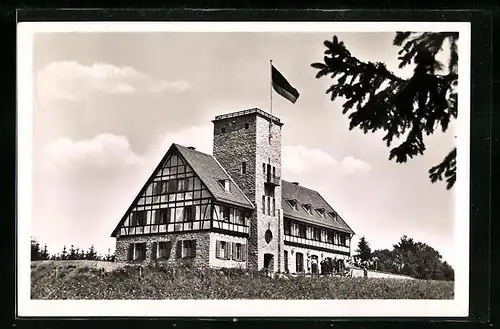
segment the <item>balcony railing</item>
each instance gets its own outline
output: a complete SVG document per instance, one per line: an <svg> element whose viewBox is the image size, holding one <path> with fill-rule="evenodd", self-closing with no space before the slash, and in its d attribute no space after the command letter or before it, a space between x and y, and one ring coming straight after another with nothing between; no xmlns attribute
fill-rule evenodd
<svg viewBox="0 0 500 329"><path fill-rule="evenodd" d="M271 174L267 174L266 177L266 183L278 186L280 185L281 180L280 176L273 175Z"/></svg>
<svg viewBox="0 0 500 329"><path fill-rule="evenodd" d="M350 250L351 249L347 246L336 245L332 243L330 243L302 238L284 234L284 239L285 243L288 242L300 244L315 247L327 249L334 251L347 252L347 254Z"/></svg>
<svg viewBox="0 0 500 329"><path fill-rule="evenodd" d="M226 119L234 117L241 116L252 113L258 113L265 117L269 118L276 122L280 123L280 119L268 113L257 108L252 108L254 109L249 109L231 113L216 116L214 120L219 120Z"/></svg>

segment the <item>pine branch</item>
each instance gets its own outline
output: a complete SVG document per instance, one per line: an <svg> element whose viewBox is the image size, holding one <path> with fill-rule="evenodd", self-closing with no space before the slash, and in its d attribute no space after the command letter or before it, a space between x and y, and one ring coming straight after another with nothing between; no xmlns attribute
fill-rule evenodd
<svg viewBox="0 0 500 329"><path fill-rule="evenodd" d="M351 55L343 43L335 35L332 41L324 41L325 51L324 63L312 63L312 67L318 70L316 78L328 76L335 81L326 91L332 101L341 98L345 99L342 108L343 115L349 113L350 124L349 129L359 128L365 133L381 130L386 132L383 140L389 148L396 139L405 138L400 144L390 150L389 159L401 163L418 155L422 155L426 149L423 137L434 133L436 128L440 126L443 132L448 129L450 121L457 116L457 99L454 87L459 76L453 68L446 74L435 74L443 65L435 60L436 53L440 51L445 40L450 39L450 47L453 53L448 66L454 68L458 58L455 41L459 38L457 33L424 33L398 32L393 43L402 47L400 52L401 68L413 60L416 64L413 77L404 79L389 71L384 63L363 62Z"/></svg>

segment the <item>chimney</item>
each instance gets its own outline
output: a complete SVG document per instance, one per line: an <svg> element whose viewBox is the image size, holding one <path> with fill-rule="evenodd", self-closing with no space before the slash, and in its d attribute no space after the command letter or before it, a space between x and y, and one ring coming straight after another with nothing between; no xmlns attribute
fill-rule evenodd
<svg viewBox="0 0 500 329"><path fill-rule="evenodd" d="M298 186L299 184L299 182L293 182L291 183Z"/></svg>
<svg viewBox="0 0 500 329"><path fill-rule="evenodd" d="M196 148L192 146L187 147L188 149L195 150Z"/></svg>

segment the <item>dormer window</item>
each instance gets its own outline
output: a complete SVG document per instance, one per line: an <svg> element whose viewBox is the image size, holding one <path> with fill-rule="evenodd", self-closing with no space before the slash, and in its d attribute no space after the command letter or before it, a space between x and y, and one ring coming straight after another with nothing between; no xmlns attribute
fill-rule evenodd
<svg viewBox="0 0 500 329"><path fill-rule="evenodd" d="M230 181L227 179L222 179L224 180L219 180L219 182L223 189L227 192L231 191L230 190Z"/></svg>
<svg viewBox="0 0 500 329"><path fill-rule="evenodd" d="M287 200L287 201L294 210L296 211L298 210L297 207L297 201L295 200Z"/></svg>
<svg viewBox="0 0 500 329"><path fill-rule="evenodd" d="M308 204L304 204L306 205L303 205L303 207L306 211L307 213L312 214L311 207L312 206Z"/></svg>
<svg viewBox="0 0 500 329"><path fill-rule="evenodd" d="M332 218L333 219L336 221L337 221L337 216L338 216L336 212L330 212L329 214Z"/></svg>
<svg viewBox="0 0 500 329"><path fill-rule="evenodd" d="M323 208L318 208L320 209L316 209L316 210L320 216L324 218L325 216L325 209Z"/></svg>

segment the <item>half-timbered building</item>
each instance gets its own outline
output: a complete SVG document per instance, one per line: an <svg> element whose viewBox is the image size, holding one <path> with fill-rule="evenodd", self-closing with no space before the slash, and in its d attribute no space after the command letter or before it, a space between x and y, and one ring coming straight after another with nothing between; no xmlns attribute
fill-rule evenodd
<svg viewBox="0 0 500 329"><path fill-rule="evenodd" d="M339 215L317 191L281 179L281 131L283 125L279 119L258 108L217 116L214 120L213 155L202 153L194 148L173 144L167 152L134 200L112 233L116 240L116 260L123 262L176 262L187 263L197 266L224 267L237 267L258 270L265 268L271 272L310 273L319 271L319 263L326 258L342 260L350 256L351 249L350 242L354 232Z"/></svg>

